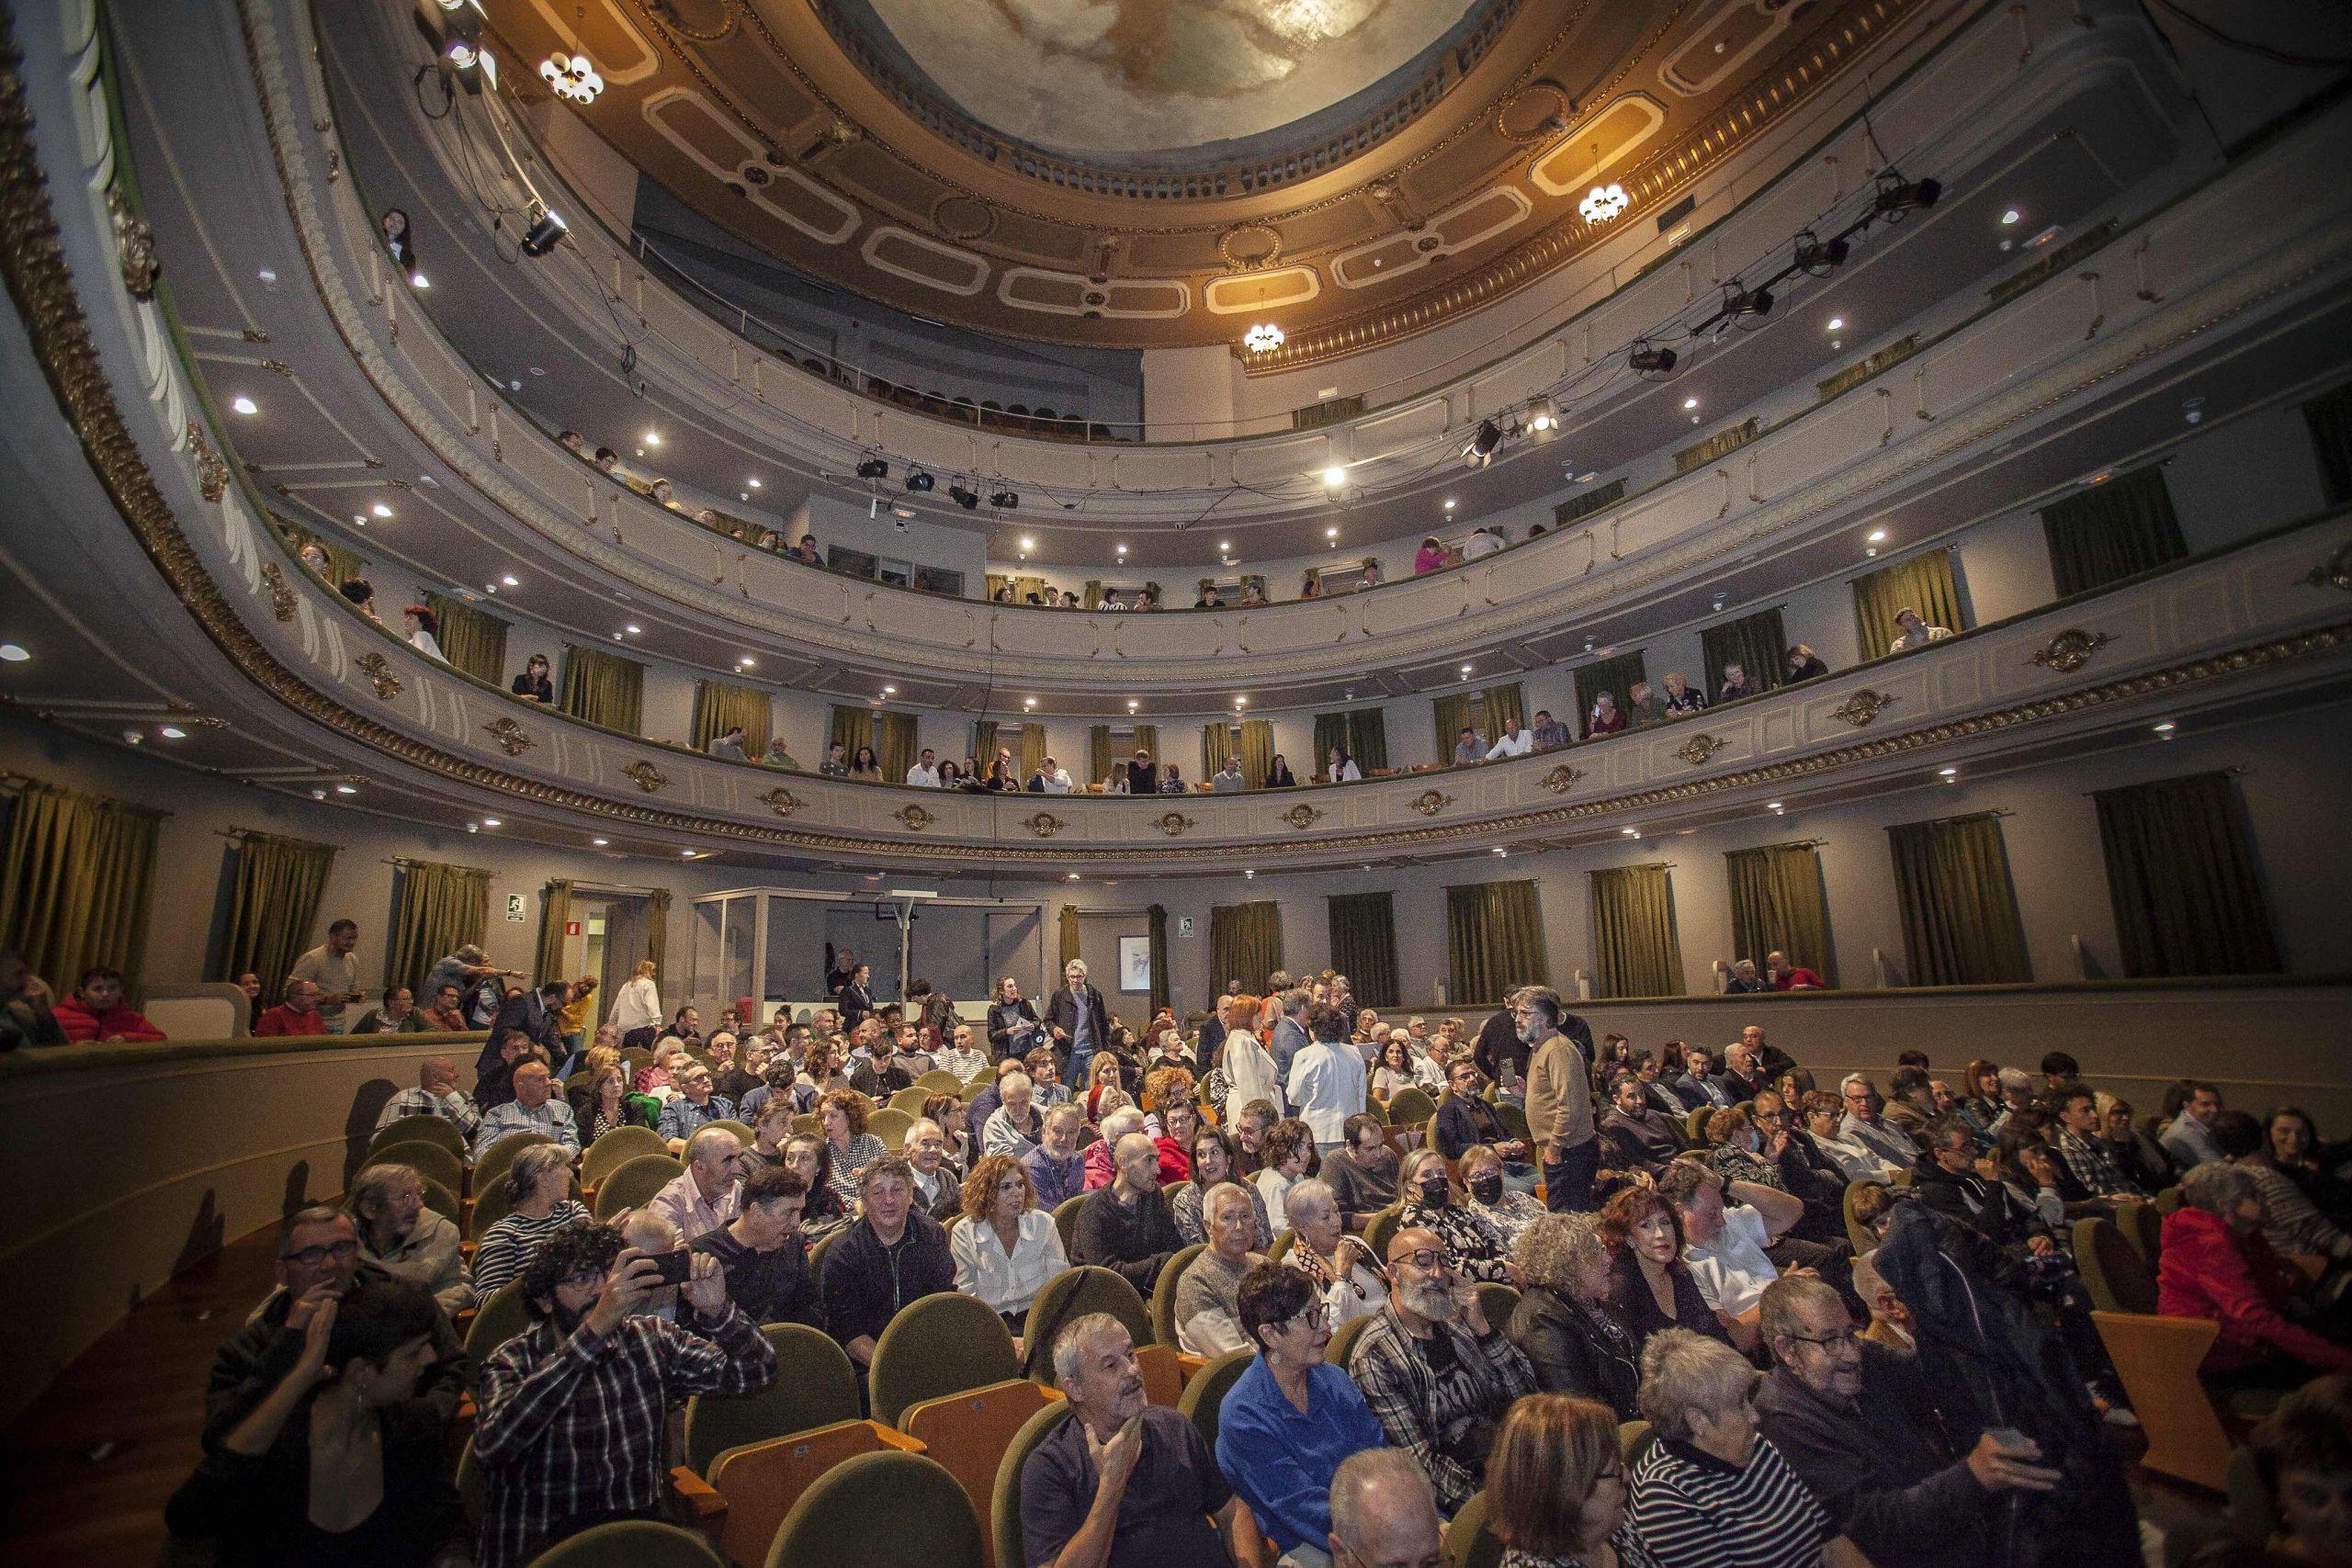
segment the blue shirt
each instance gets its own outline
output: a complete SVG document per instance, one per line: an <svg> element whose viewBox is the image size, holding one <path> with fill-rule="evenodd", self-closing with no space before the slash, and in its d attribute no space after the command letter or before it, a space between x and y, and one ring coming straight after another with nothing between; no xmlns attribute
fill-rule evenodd
<svg viewBox="0 0 2352 1568"><path fill-rule="evenodd" d="M1384 1427L1352 1382L1338 1368L1324 1362L1306 1371L1308 1411L1302 1415L1284 1395L1261 1356L1249 1365L1225 1397L1219 1416L1216 1457L1221 1470L1250 1506L1261 1528L1285 1552L1303 1544L1323 1547L1332 1528L1329 1492L1338 1466L1354 1452L1385 1445Z"/></svg>
<svg viewBox="0 0 2352 1568"><path fill-rule="evenodd" d="M662 1138L684 1140L691 1137L695 1132L711 1122L732 1119L735 1108L729 1100L713 1093L702 1107L696 1107L683 1095L673 1096L664 1102L655 1129Z"/></svg>
<svg viewBox="0 0 2352 1568"><path fill-rule="evenodd" d="M1031 1148L1020 1156L1020 1162L1028 1174L1035 1190L1037 1207L1050 1211L1070 1198L1083 1194L1086 1175L1083 1151L1074 1149L1068 1161L1056 1161L1039 1145Z"/></svg>

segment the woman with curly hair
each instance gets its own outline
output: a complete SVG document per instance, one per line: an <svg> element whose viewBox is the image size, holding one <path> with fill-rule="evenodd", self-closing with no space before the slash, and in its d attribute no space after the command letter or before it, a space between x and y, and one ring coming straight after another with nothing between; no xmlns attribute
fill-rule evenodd
<svg viewBox="0 0 2352 1568"><path fill-rule="evenodd" d="M1642 1343L1661 1330L1680 1326L1729 1344L1730 1337L1682 1258L1683 1237L1679 1221L1672 1207L1648 1189L1629 1186L1613 1196L1600 1211L1598 1232L1611 1254L1610 1303Z"/></svg>
<svg viewBox="0 0 2352 1568"><path fill-rule="evenodd" d="M1196 1132L1191 1145L1190 1171L1184 1184L1170 1196L1170 1213L1179 1232L1188 1244L1207 1241L1203 1217L1206 1191L1224 1181L1238 1182L1250 1192L1255 1209L1256 1232L1251 1247L1261 1253L1272 1245L1272 1234L1266 1207L1254 1184L1244 1180L1238 1173L1238 1150L1231 1135L1218 1129L1204 1127Z"/></svg>
<svg viewBox="0 0 2352 1568"><path fill-rule="evenodd" d="M801 1224L803 1235L811 1245L855 1218L854 1198L845 1199L833 1177L834 1164L830 1142L819 1133L794 1134L784 1145L781 1165L799 1177L808 1187Z"/></svg>
<svg viewBox="0 0 2352 1568"><path fill-rule="evenodd" d="M1037 1205L1033 1182L1017 1158L1002 1154L983 1156L961 1188L961 1209L966 1222L950 1229L949 1239L958 1292L978 1298L998 1313L1015 1336L1022 1334L1030 1306L1046 1282L1070 1267L1053 1215Z"/></svg>
<svg viewBox="0 0 2352 1568"><path fill-rule="evenodd" d="M1160 1155L1160 1180L1164 1183L1189 1179L1192 1141L1201 1123L1193 1097L1193 1086L1191 1075L1180 1068L1167 1068L1152 1074L1147 1080L1147 1091L1158 1111L1159 1131L1153 1135Z"/></svg>
<svg viewBox="0 0 2352 1568"><path fill-rule="evenodd" d="M847 1206L854 1207L858 1188L857 1176L865 1167L888 1153L880 1139L867 1132L868 1101L854 1089L830 1089L820 1098L817 1113L830 1156L829 1184Z"/></svg>
<svg viewBox="0 0 2352 1568"><path fill-rule="evenodd" d="M1262 1166L1251 1179L1268 1214L1286 1213L1286 1195L1293 1186L1308 1176L1315 1162L1317 1144L1311 1126L1300 1118L1287 1118L1278 1121L1263 1136L1261 1152Z"/></svg>
<svg viewBox="0 0 2352 1568"><path fill-rule="evenodd" d="M1598 1400L1613 1409L1617 1421L1636 1418L1641 1339L1610 1300L1612 1247L1603 1237L1598 1214L1577 1213L1541 1215L1518 1237L1513 1253L1527 1283L1506 1331L1528 1358L1541 1390Z"/></svg>

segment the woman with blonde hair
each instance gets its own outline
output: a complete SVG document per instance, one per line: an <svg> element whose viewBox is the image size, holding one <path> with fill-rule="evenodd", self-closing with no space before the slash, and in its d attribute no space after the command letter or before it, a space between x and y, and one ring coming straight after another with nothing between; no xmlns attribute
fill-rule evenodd
<svg viewBox="0 0 2352 1568"><path fill-rule="evenodd" d="M1486 1470L1490 1527L1507 1546L1502 1568L1611 1568L1651 1562L1632 1535L1626 1520L1627 1478L1619 1450L1617 1416L1594 1401L1561 1393L1539 1393L1518 1399L1504 1417Z"/></svg>
<svg viewBox="0 0 2352 1568"><path fill-rule="evenodd" d="M650 1046L663 1021L662 1003L655 978L657 966L650 958L637 962L631 978L622 984L616 992L606 1020L619 1032L624 1048L641 1049Z"/></svg>

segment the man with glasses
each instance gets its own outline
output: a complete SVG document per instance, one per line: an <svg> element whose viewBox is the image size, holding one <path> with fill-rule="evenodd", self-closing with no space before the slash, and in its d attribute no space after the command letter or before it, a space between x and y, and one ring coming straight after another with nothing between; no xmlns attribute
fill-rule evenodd
<svg viewBox="0 0 2352 1568"><path fill-rule="evenodd" d="M1971 1431L1929 1399L1913 1359L1860 1337L1839 1293L1820 1280L1790 1276L1765 1289L1759 1328L1775 1361L1755 1401L1759 1428L1827 1510L1836 1528L1880 1568L1963 1568L2008 1559L1995 1544L1996 1527L2004 1516L2004 1493L2050 1493L2062 1479L2060 1471L2039 1463L2041 1449L2018 1433L2007 1445L1991 1430Z"/></svg>
<svg viewBox="0 0 2352 1568"><path fill-rule="evenodd" d="M1839 1127L1839 1136L1865 1147L1897 1168L1909 1168L1917 1163L1920 1146L1912 1136L1882 1119L1883 1101L1869 1077L1857 1073L1841 1079L1840 1091L1846 1112Z"/></svg>
<svg viewBox="0 0 2352 1568"><path fill-rule="evenodd" d="M1563 1010L1558 994L1547 987L1528 987L1515 996L1512 1009L1519 1038L1530 1048L1526 1111L1529 1126L1541 1156L1546 1206L1555 1213L1592 1209L1592 1185L1600 1165L1600 1144L1592 1111L1588 1052L1561 1031Z"/></svg>
<svg viewBox="0 0 2352 1568"><path fill-rule="evenodd" d="M1425 1228L1408 1227L1390 1238L1386 1258L1391 1288L1388 1304L1362 1329L1347 1370L1378 1417L1391 1447L1409 1452L1431 1483L1439 1509L1449 1517L1461 1509L1482 1486L1487 1458L1502 1418L1514 1400L1536 1389L1529 1359L1484 1315L1476 1289L1449 1265L1442 1239Z"/></svg>

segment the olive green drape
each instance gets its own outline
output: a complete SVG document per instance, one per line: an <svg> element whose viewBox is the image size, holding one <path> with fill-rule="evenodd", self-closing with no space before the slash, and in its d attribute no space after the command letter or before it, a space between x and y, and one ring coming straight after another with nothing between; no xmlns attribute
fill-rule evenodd
<svg viewBox="0 0 2352 1568"><path fill-rule="evenodd" d="M1815 846L1794 842L1725 852L1730 897L1734 958L1752 959L1761 970L1770 952L1783 951L1795 964L1812 968L1834 987L1837 983L1823 876Z"/></svg>
<svg viewBox="0 0 2352 1568"><path fill-rule="evenodd" d="M566 645L558 704L567 715L629 735L640 735L644 666L633 660L584 647Z"/></svg>
<svg viewBox="0 0 2352 1568"><path fill-rule="evenodd" d="M1153 1017L1170 1005L1167 918L1165 908L1156 902L1148 908L1148 954L1151 969L1148 999Z"/></svg>
<svg viewBox="0 0 2352 1568"><path fill-rule="evenodd" d="M1391 891L1328 896L1327 911L1330 961L1335 971L1351 980L1351 994L1362 1006L1389 1010L1402 1005L1392 895Z"/></svg>
<svg viewBox="0 0 2352 1568"><path fill-rule="evenodd" d="M1046 729L1041 723L1025 723L1022 726L1018 754L1019 782L1023 784L1041 771L1046 755Z"/></svg>
<svg viewBox="0 0 2352 1568"><path fill-rule="evenodd" d="M1514 682L1488 687L1483 693L1482 731L1490 745L1502 735L1509 726L1526 727L1529 720L1521 683Z"/></svg>
<svg viewBox="0 0 2352 1568"><path fill-rule="evenodd" d="M739 724L745 731L743 745L747 756L756 759L764 754L772 733L772 704L765 689L707 680L696 682L690 745L696 750L705 750L712 740Z"/></svg>
<svg viewBox="0 0 2352 1568"><path fill-rule="evenodd" d="M2235 787L2228 774L2217 772L2163 780L2099 792L2094 795L2125 973L2132 977L2277 973L2283 967Z"/></svg>
<svg viewBox="0 0 2352 1568"><path fill-rule="evenodd" d="M1145 751L1155 764L1161 760L1158 741L1157 725L1137 724L1134 729L1136 748Z"/></svg>
<svg viewBox="0 0 2352 1568"><path fill-rule="evenodd" d="M883 781L901 784L918 756L916 716L865 707L835 705L831 708L828 741L845 747L845 761L854 761L860 746L872 746ZM990 755L979 759L983 770L994 755L992 746Z"/></svg>
<svg viewBox="0 0 2352 1568"><path fill-rule="evenodd" d="M1892 826L1888 829L1912 986L2030 982L2032 976L1998 816L1980 815Z"/></svg>
<svg viewBox="0 0 2352 1568"><path fill-rule="evenodd" d="M1671 891L1670 869L1662 863L1591 871L1595 996L1605 998L1678 996L1685 993L1684 974Z"/></svg>
<svg viewBox="0 0 2352 1568"><path fill-rule="evenodd" d="M1453 694L1433 698L1433 717L1438 742L1438 761L1447 763L1453 761L1460 729L1467 725L1483 739L1482 750L1502 736L1507 718L1523 727L1528 720L1519 682L1507 682L1471 693Z"/></svg>
<svg viewBox="0 0 2352 1568"><path fill-rule="evenodd" d="M970 757L977 764L983 777L992 765L999 744L998 737L999 726L995 720L975 720L972 727Z"/></svg>
<svg viewBox="0 0 2352 1568"><path fill-rule="evenodd" d="M2352 382L2339 386L2304 404L2302 410L2318 464L2325 500L2332 505L2352 501Z"/></svg>
<svg viewBox="0 0 2352 1568"><path fill-rule="evenodd" d="M1578 666L1572 671L1579 710L1574 732L1583 734L1589 722L1598 694L1608 691L1620 713L1629 710L1631 686L1647 680L1643 650L1638 649Z"/></svg>
<svg viewBox="0 0 2352 1568"><path fill-rule="evenodd" d="M666 967L666 953L672 901L672 895L668 889L655 889L648 897L646 917L648 958L655 964L657 982L675 986Z"/></svg>
<svg viewBox="0 0 2352 1568"><path fill-rule="evenodd" d="M1549 985L1548 963L1535 883L1530 880L1447 887L1449 1005L1458 1007L1498 1002L1512 990L1525 985Z"/></svg>
<svg viewBox="0 0 2352 1568"><path fill-rule="evenodd" d="M400 863L385 973L387 986L417 987L431 965L463 943L481 943L486 937L490 874L487 870L434 863L405 861Z"/></svg>
<svg viewBox="0 0 2352 1568"><path fill-rule="evenodd" d="M1066 904L1060 908L1058 923L1058 942L1060 968L1081 957L1080 910L1077 905Z"/></svg>
<svg viewBox="0 0 2352 1568"><path fill-rule="evenodd" d="M1389 766L1383 709L1370 708L1317 715L1315 722L1315 750L1306 769L1293 768L1294 773L1322 775L1328 767L1330 750L1340 746L1365 774ZM1453 740L1449 738L1440 759L1450 758Z"/></svg>
<svg viewBox="0 0 2352 1568"><path fill-rule="evenodd" d="M1215 906L1210 910L1209 952L1210 973L1217 980L1240 977L1246 990L1263 987L1269 976L1283 966L1282 929L1279 903L1269 901L1232 906Z"/></svg>
<svg viewBox="0 0 2352 1568"><path fill-rule="evenodd" d="M1949 550L1939 548L1879 569L1852 581L1860 649L1865 660L1885 656L1900 631L1896 624L1896 614L1905 607L1914 608L1929 626L1940 626L1957 633L1966 626Z"/></svg>
<svg viewBox="0 0 2352 1568"><path fill-rule="evenodd" d="M2058 501L2040 511L2057 592L2061 598L2111 583L2185 557L2188 553L2159 464L2152 464Z"/></svg>
<svg viewBox="0 0 2352 1568"><path fill-rule="evenodd" d="M1457 692L1432 697L1432 722L1435 743L1435 760L1442 764L1454 761L1461 729L1466 728L1476 730L1476 718L1470 692Z"/></svg>
<svg viewBox="0 0 2352 1568"><path fill-rule="evenodd" d="M542 892L542 918L532 977L535 984L564 977L567 934L572 883L567 879L550 879Z"/></svg>
<svg viewBox="0 0 2352 1568"><path fill-rule="evenodd" d="M1080 782L1087 784L1102 784L1108 782L1112 768L1109 726L1097 725L1090 728L1086 778Z"/></svg>
<svg viewBox="0 0 2352 1568"><path fill-rule="evenodd" d="M86 969L104 965L122 972L130 993L137 995L149 919L159 826L165 813L28 779L17 784L9 807L5 849L0 851L0 949L14 949L60 998L74 988Z"/></svg>
<svg viewBox="0 0 2352 1568"><path fill-rule="evenodd" d="M330 587L339 590L342 583L352 579L367 579L371 562L344 547L295 524L280 522L279 526L289 546L299 554L304 545L315 544L327 555L329 565ZM397 601L379 602L379 615L397 628L401 604Z"/></svg>
<svg viewBox="0 0 2352 1568"><path fill-rule="evenodd" d="M244 831L236 837L228 919L213 978L231 982L248 971L261 978L266 997L275 1003L292 964L306 948L337 850L335 845Z"/></svg>
<svg viewBox="0 0 2352 1568"><path fill-rule="evenodd" d="M1202 731L1202 770L1200 777L1204 780L1220 771L1227 758L1236 754L1231 726L1223 720L1204 725Z"/></svg>
<svg viewBox="0 0 2352 1568"><path fill-rule="evenodd" d="M494 685L504 686L509 623L454 596L428 590L424 597L425 605L434 612L437 622L436 639L449 665L464 673Z"/></svg>
<svg viewBox="0 0 2352 1568"><path fill-rule="evenodd" d="M1270 720L1246 719L1241 725L1239 755L1242 762L1242 773L1250 787L1261 788L1266 786L1274 753L1272 727Z"/></svg>
<svg viewBox="0 0 2352 1568"><path fill-rule="evenodd" d="M1737 663L1760 692L1781 685L1786 666L1786 644L1781 609L1776 606L1701 631L1704 666L1701 682L1712 701L1724 686L1725 664Z"/></svg>

